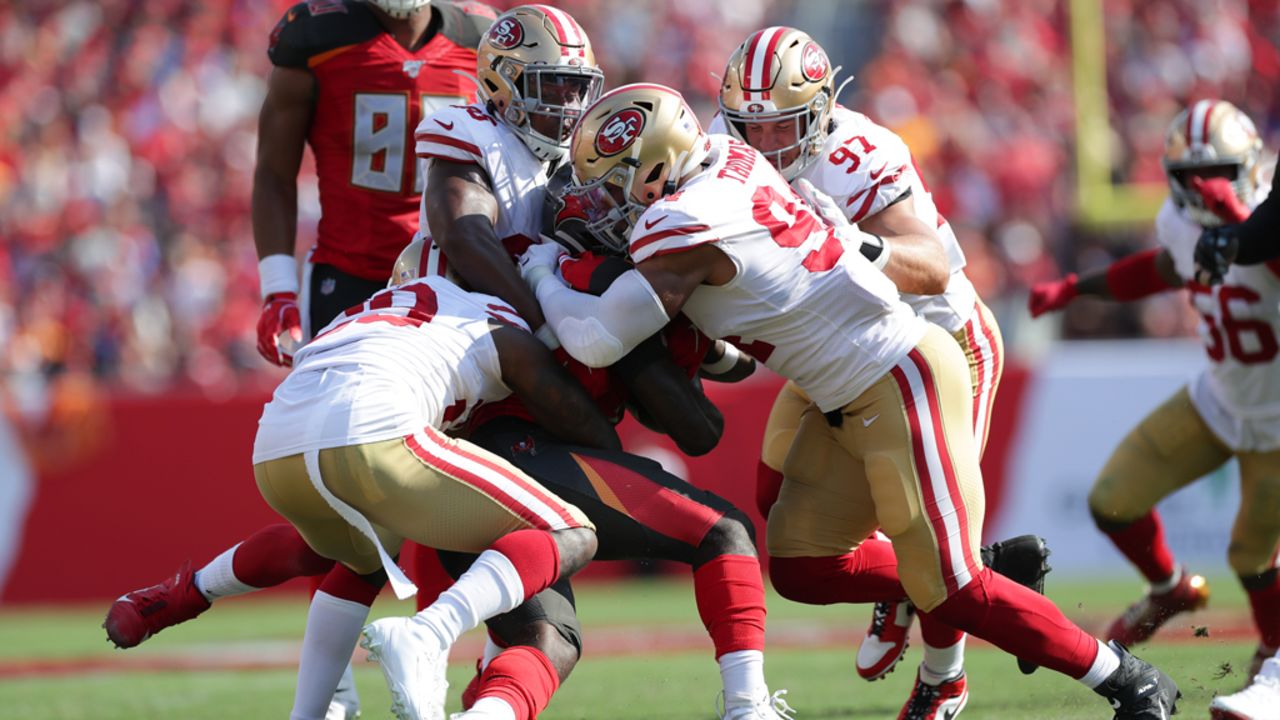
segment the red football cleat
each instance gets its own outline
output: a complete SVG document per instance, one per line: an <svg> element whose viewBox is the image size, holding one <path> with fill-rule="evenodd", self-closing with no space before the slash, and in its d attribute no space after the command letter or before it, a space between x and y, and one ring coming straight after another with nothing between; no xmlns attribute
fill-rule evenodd
<svg viewBox="0 0 1280 720"><path fill-rule="evenodd" d="M858 650L856 661L856 668L859 675L869 681L879 680L892 672L908 647L908 634L915 615L915 608L907 599L899 602L879 602L875 604L872 623Z"/></svg>
<svg viewBox="0 0 1280 720"><path fill-rule="evenodd" d="M967 702L968 695L966 675L962 673L935 686L924 683L918 676L911 695L898 716L898 720L950 720L960 714Z"/></svg>
<svg viewBox="0 0 1280 720"><path fill-rule="evenodd" d="M118 648L132 648L164 629L194 618L209 608L212 604L199 592L194 583L195 572L191 569L190 561L184 561L174 576L159 584L126 594L114 602L109 610L103 625L111 642Z"/></svg>
<svg viewBox="0 0 1280 720"><path fill-rule="evenodd" d="M1129 607L1122 616L1113 622L1107 632L1106 639L1116 641L1127 646L1143 642L1150 638L1160 627L1178 613L1203 609L1209 601L1210 590L1204 576L1188 574L1184 569L1181 579L1174 588L1164 593L1149 593Z"/></svg>

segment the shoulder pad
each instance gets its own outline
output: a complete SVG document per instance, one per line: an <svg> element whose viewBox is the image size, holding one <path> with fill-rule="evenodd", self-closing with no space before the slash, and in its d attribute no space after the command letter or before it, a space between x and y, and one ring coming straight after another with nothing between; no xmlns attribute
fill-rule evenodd
<svg viewBox="0 0 1280 720"><path fill-rule="evenodd" d="M270 61L277 66L295 68L307 68L312 57L337 48L366 41L383 32L383 28L363 4L352 0L309 0L292 6L281 18L271 33L268 54Z"/></svg>

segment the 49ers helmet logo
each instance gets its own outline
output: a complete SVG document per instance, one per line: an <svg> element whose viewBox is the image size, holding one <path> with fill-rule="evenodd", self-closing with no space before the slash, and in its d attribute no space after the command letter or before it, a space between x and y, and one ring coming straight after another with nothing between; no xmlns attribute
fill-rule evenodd
<svg viewBox="0 0 1280 720"><path fill-rule="evenodd" d="M494 24L488 33L488 42L501 49L508 50L518 46L522 43L524 34L522 24L514 18L507 17Z"/></svg>
<svg viewBox="0 0 1280 720"><path fill-rule="evenodd" d="M809 41L803 49L801 60L801 67L804 78L810 81L817 82L821 81L827 76L830 65L824 51L815 43Z"/></svg>
<svg viewBox="0 0 1280 720"><path fill-rule="evenodd" d="M645 116L641 111L631 108L625 108L615 113L604 122L595 140L595 148L601 156L610 156L618 154L630 147L643 129L645 125Z"/></svg>

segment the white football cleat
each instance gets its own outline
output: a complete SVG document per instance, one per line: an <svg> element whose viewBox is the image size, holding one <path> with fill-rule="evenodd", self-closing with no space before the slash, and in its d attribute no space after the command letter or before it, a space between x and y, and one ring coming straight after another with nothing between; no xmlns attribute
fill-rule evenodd
<svg viewBox="0 0 1280 720"><path fill-rule="evenodd" d="M360 646L368 650L370 660L379 663L393 699L391 710L399 720L445 720L444 710L448 685L446 678L448 649L442 649L436 636L422 624L409 617L394 617L379 620L369 624L361 632Z"/></svg>
<svg viewBox="0 0 1280 720"><path fill-rule="evenodd" d="M355 720L361 716L360 703L354 679L352 666L349 662L340 679L325 716L325 720Z"/></svg>
<svg viewBox="0 0 1280 720"><path fill-rule="evenodd" d="M1215 697L1210 706L1211 717L1217 720L1262 720L1280 717L1280 659L1270 658L1265 661L1252 683L1237 693Z"/></svg>
<svg viewBox="0 0 1280 720"><path fill-rule="evenodd" d="M719 709L724 697L723 690L718 697L716 705L718 716L722 720L794 720L794 709L790 707L783 697L787 694L787 690L783 689L771 694L766 693L752 701L725 703L723 710Z"/></svg>
<svg viewBox="0 0 1280 720"><path fill-rule="evenodd" d="M856 668L859 675L869 681L879 680L894 670L904 654L909 644L909 632L915 616L915 606L907 599L896 602L877 602L874 607L872 623L858 649L856 657Z"/></svg>

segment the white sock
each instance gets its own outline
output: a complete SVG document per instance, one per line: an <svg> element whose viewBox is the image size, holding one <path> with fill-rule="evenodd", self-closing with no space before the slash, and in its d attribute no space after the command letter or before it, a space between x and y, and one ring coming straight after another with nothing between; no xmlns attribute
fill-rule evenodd
<svg viewBox="0 0 1280 720"><path fill-rule="evenodd" d="M1120 666L1120 659L1116 652L1098 639L1098 654L1089 670L1079 681L1090 689L1095 689L1111 675Z"/></svg>
<svg viewBox="0 0 1280 720"><path fill-rule="evenodd" d="M516 720L515 710L505 701L496 697L485 697L478 699L470 710L457 716L460 720L464 719L469 720Z"/></svg>
<svg viewBox="0 0 1280 720"><path fill-rule="evenodd" d="M194 581L197 588L208 601L212 602L220 598L249 593L261 589L243 583L235 575L233 569L233 556L240 543L220 554L195 574Z"/></svg>
<svg viewBox="0 0 1280 720"><path fill-rule="evenodd" d="M924 683L936 686L959 675L963 671L965 641L968 636L962 636L960 640L950 647L938 648L925 643L923 661L920 667L920 678Z"/></svg>
<svg viewBox="0 0 1280 720"><path fill-rule="evenodd" d="M768 694L768 690L763 671L763 652L756 650L743 650L724 654L717 660L722 678L726 705L736 702L753 702Z"/></svg>
<svg viewBox="0 0 1280 720"><path fill-rule="evenodd" d="M450 648L462 634L490 618L516 608L525 600L523 582L511 561L502 553L487 549L460 578L431 605L418 613L414 619L430 628L440 640L443 648Z"/></svg>
<svg viewBox="0 0 1280 720"><path fill-rule="evenodd" d="M486 640L483 651L482 657L480 661L480 671L483 672L489 665L504 649L495 643L491 637L486 632Z"/></svg>
<svg viewBox="0 0 1280 720"><path fill-rule="evenodd" d="M312 599L301 649L295 700L289 720L324 720L339 681L349 664L360 633L367 619L370 608L360 603L335 597L318 590Z"/></svg>
<svg viewBox="0 0 1280 720"><path fill-rule="evenodd" d="M1183 568L1179 565L1170 577L1166 580L1160 583L1151 583L1151 592L1154 594L1163 594L1167 593L1176 587L1180 582L1183 576Z"/></svg>

